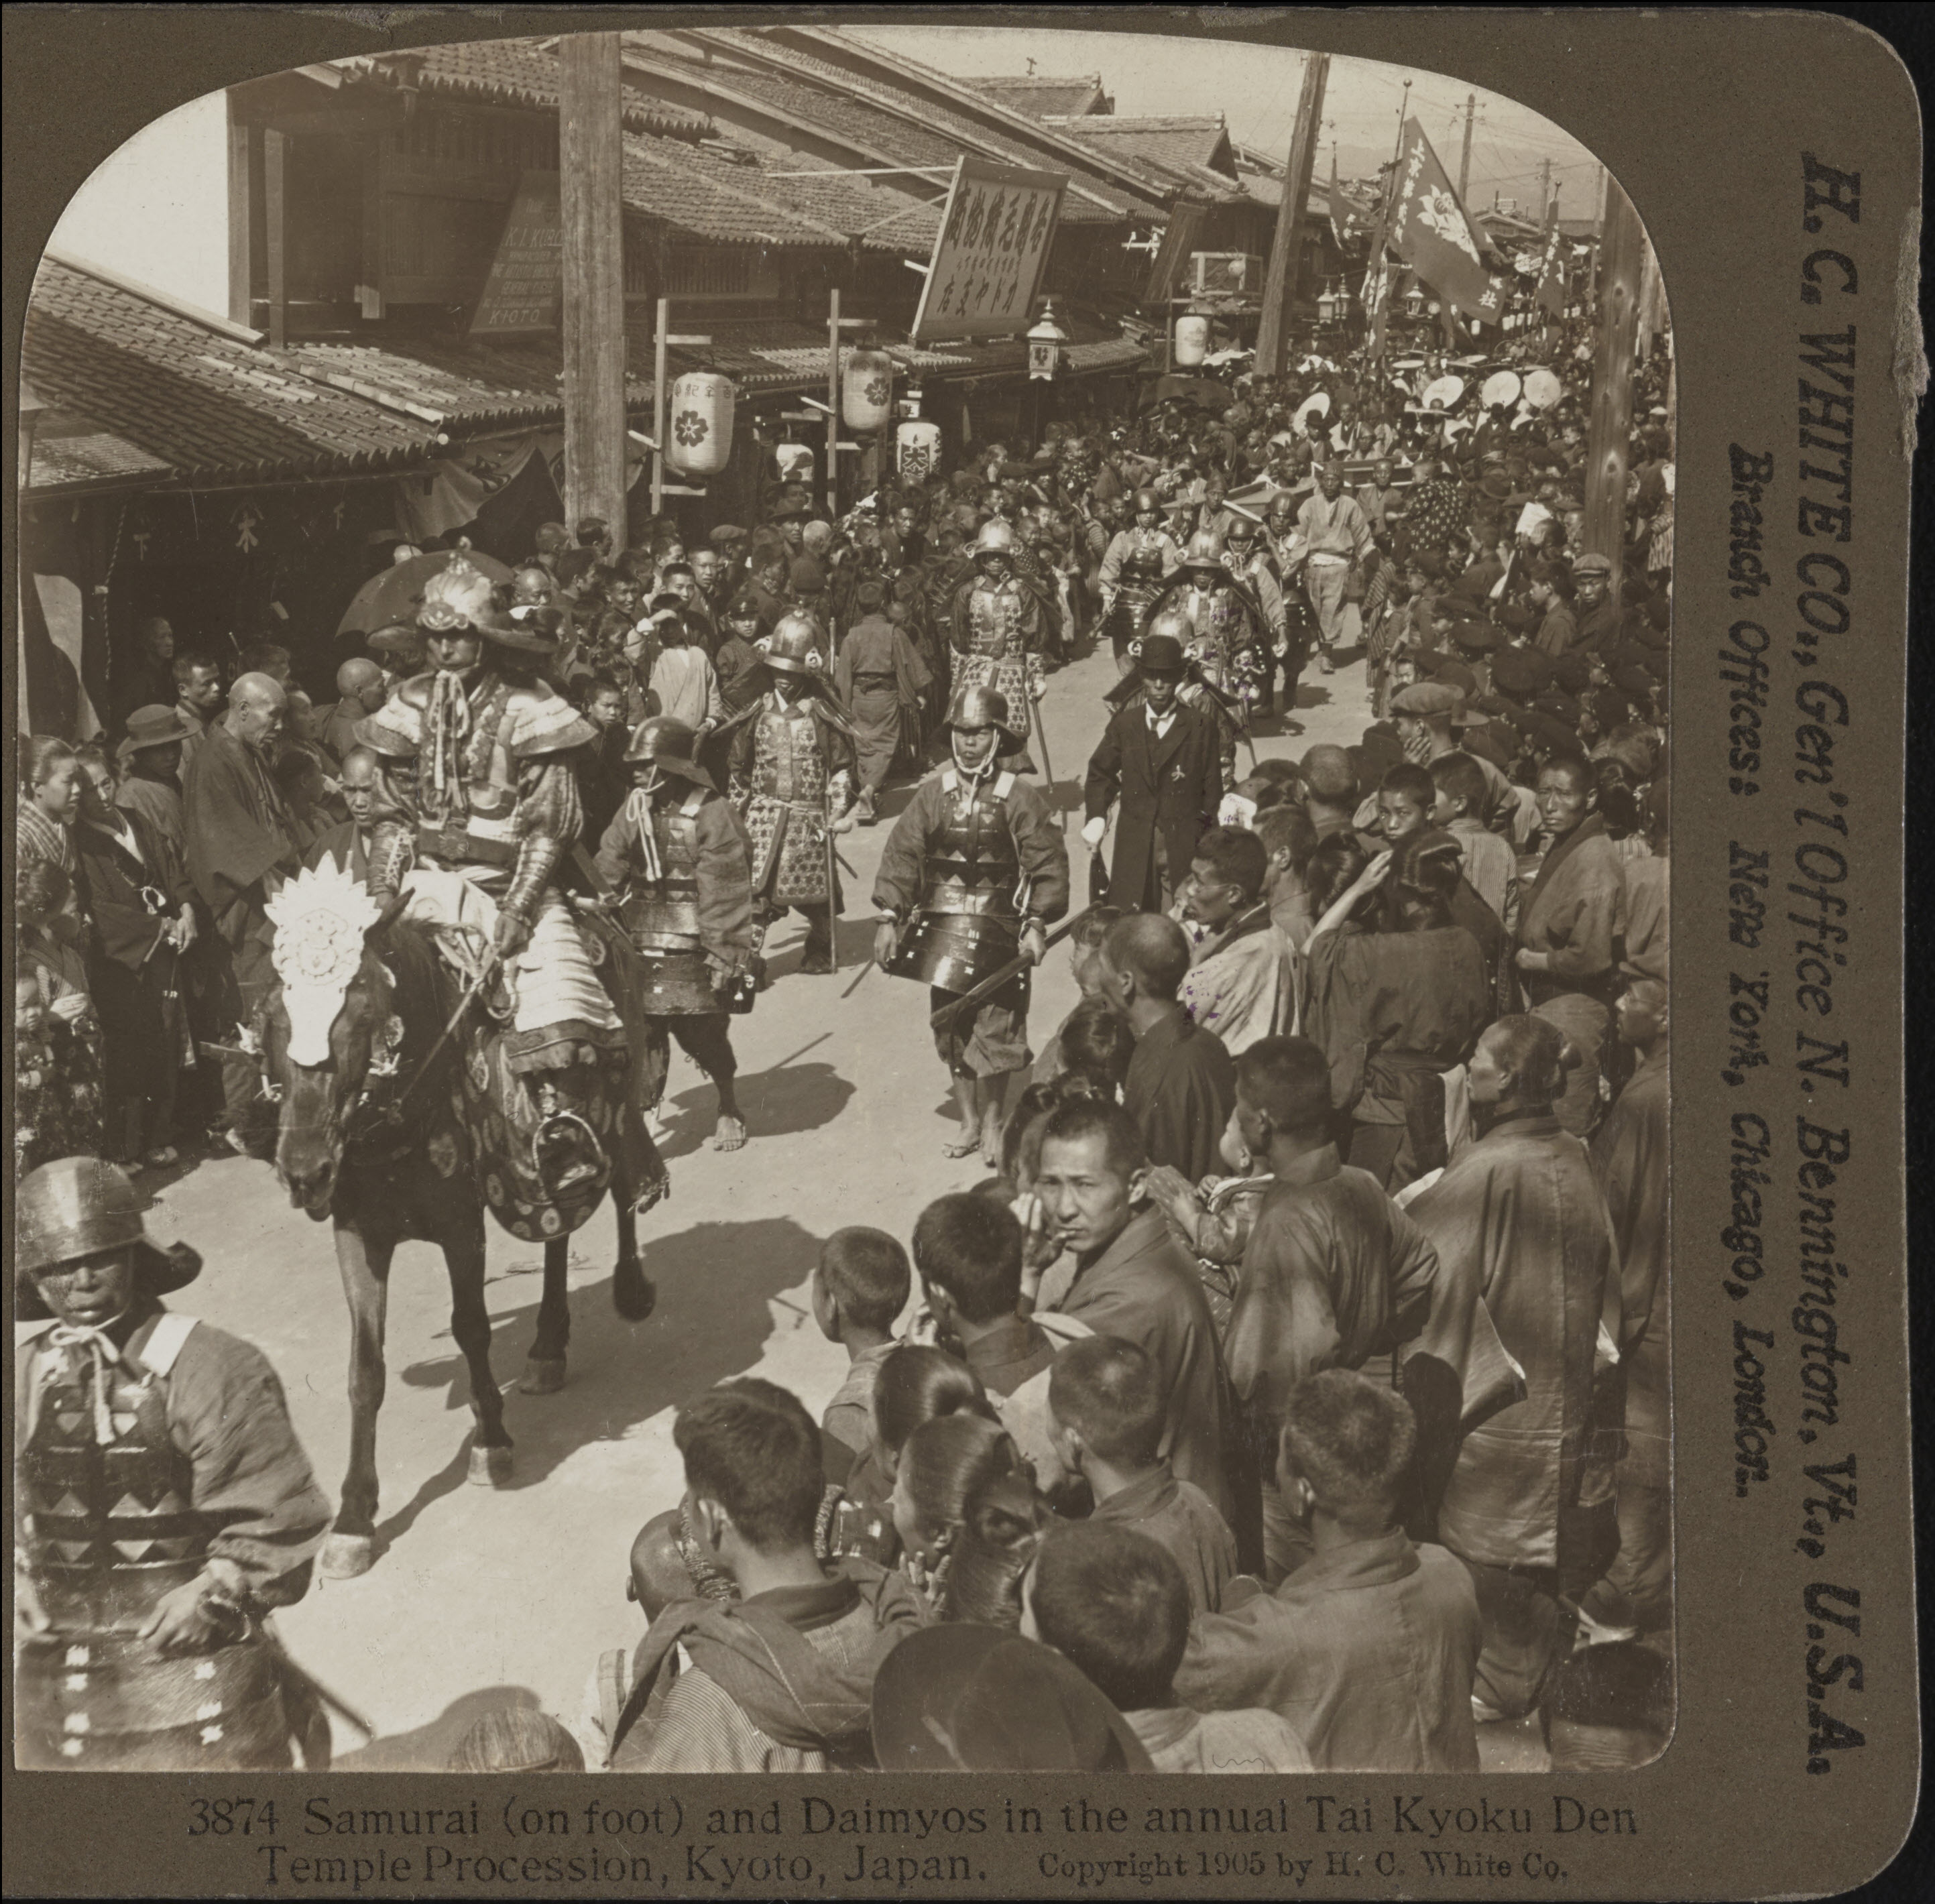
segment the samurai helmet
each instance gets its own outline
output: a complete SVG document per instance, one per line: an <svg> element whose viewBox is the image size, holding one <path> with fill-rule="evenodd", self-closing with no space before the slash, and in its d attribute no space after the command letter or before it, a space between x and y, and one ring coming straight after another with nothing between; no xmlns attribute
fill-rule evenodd
<svg viewBox="0 0 1935 1904"><path fill-rule="evenodd" d="M1191 536L1185 549L1183 566L1189 569L1222 569L1222 539L1213 529L1199 530Z"/></svg>
<svg viewBox="0 0 1935 1904"><path fill-rule="evenodd" d="M769 635L754 644L766 665L783 672L817 677L823 674L828 662L820 625L811 614L796 611L782 617Z"/></svg>
<svg viewBox="0 0 1935 1904"><path fill-rule="evenodd" d="M34 1274L55 1269L103 1251L133 1248L143 1287L158 1295L180 1288L200 1272L200 1256L180 1246L165 1251L149 1238L143 1216L149 1202L120 1169L96 1157L72 1157L50 1162L29 1173L18 1185L17 1202L17 1317L22 1320L39 1320L47 1313L30 1280Z"/></svg>
<svg viewBox="0 0 1935 1904"><path fill-rule="evenodd" d="M964 685L955 691L947 714L946 725L952 730L973 732L993 728L1012 734L1010 708L1006 696L987 685Z"/></svg>
<svg viewBox="0 0 1935 1904"><path fill-rule="evenodd" d="M1157 492L1154 488L1143 487L1135 491L1133 500L1133 510L1134 514L1158 513L1161 509L1161 502Z"/></svg>
<svg viewBox="0 0 1935 1904"><path fill-rule="evenodd" d="M418 626L428 635L443 635L466 629L502 645L538 654L550 654L556 650L556 641L514 622L498 604L496 587L491 579L460 553L425 583L417 617Z"/></svg>
<svg viewBox="0 0 1935 1904"><path fill-rule="evenodd" d="M981 526L971 551L976 557L990 554L1012 554L1014 546L1014 531L1010 524L998 518L992 518Z"/></svg>
<svg viewBox="0 0 1935 1904"><path fill-rule="evenodd" d="M710 775L695 759L699 737L690 725L670 716L656 716L644 720L633 729L623 758L627 763L651 762L663 772L707 786L714 785Z"/></svg>

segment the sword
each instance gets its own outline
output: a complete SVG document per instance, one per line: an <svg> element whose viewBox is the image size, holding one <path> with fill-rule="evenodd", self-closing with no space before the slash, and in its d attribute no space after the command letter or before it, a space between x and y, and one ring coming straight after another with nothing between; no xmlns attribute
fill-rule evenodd
<svg viewBox="0 0 1935 1904"><path fill-rule="evenodd" d="M837 877L836 863L841 863L832 831L832 786L830 774L823 795L823 832L827 906L829 911L829 943L831 971L837 974L838 955L838 909L835 900Z"/></svg>

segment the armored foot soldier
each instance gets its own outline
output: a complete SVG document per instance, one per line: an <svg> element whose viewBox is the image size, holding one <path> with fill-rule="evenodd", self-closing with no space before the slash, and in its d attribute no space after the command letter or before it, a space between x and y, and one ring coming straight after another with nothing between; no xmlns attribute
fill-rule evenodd
<svg viewBox="0 0 1935 1904"><path fill-rule="evenodd" d="M1185 648L1193 677L1187 680L1180 696L1185 705L1196 707L1213 720L1218 727L1223 776L1226 784L1235 783L1238 736L1248 730L1253 711L1268 691L1264 660L1271 636L1265 612L1249 581L1239 578L1225 563L1221 539L1212 530L1192 535L1185 555L1182 573L1159 599L1156 613L1181 616L1188 625Z"/></svg>
<svg viewBox="0 0 1935 1904"><path fill-rule="evenodd" d="M968 686L989 686L1003 697L1010 712L1002 737L1002 763L1022 771L1032 771L1027 744L1032 730L1031 705L1042 698L1046 687L1043 660L1046 612L1040 596L1013 571L1014 533L1009 524L994 519L983 525L973 549L975 572L955 596L951 620L951 678L954 694Z"/></svg>
<svg viewBox="0 0 1935 1904"><path fill-rule="evenodd" d="M1135 493L1132 526L1115 534L1103 554L1099 572L1103 625L1109 634L1119 672L1125 674L1134 665L1130 651L1166 581L1181 564L1182 551L1162 524L1158 494L1146 487Z"/></svg>
<svg viewBox="0 0 1935 1904"><path fill-rule="evenodd" d="M834 970L832 925L841 903L832 837L852 824L845 816L853 799L854 746L851 726L827 696L825 676L832 657L827 641L811 617L788 614L758 645L772 683L734 733L729 774L730 798L741 816L751 843L753 896L760 940L771 921L790 908L804 913L809 924L801 972L822 975Z"/></svg>
<svg viewBox="0 0 1935 1904"><path fill-rule="evenodd" d="M593 1065L622 1070L628 1059L625 1031L554 880L557 862L582 831L575 756L599 731L530 670L556 644L496 605L488 579L460 557L427 583L418 619L431 668L403 683L383 709L358 725L357 738L383 762L383 792L370 845L370 890L379 898L407 892L406 919L469 936L453 943L459 961L498 961L511 1015L506 1060L542 1112L533 1140L539 1178L556 1197L599 1176L607 1165L592 1129L577 1112Z"/></svg>
<svg viewBox="0 0 1935 1904"><path fill-rule="evenodd" d="M998 755L1012 732L1005 697L985 686L958 689L948 715L953 764L923 782L895 825L883 853L874 894L880 915L875 955L886 970L931 982L932 1008L937 1012L1023 952L1038 963L1044 948L1043 927L1067 910L1070 869L1061 831L1042 793L1000 766ZM961 1012L936 1033L937 1047L950 1073L963 1130L947 1154L962 1157L979 1148L987 1162L997 1165L1008 1076L1031 1064L1025 1027L1030 980L1025 969L980 1005Z"/></svg>
<svg viewBox="0 0 1935 1904"><path fill-rule="evenodd" d="M637 784L604 834L595 862L602 879L623 894L622 920L641 960L635 1003L698 1064L717 1088L718 1106L714 1147L724 1151L743 1147L747 1133L733 1091L737 1061L730 1043L729 1012L750 1009L756 987L750 851L740 819L695 757L698 735L686 723L663 716L640 723L626 753ZM645 1095L654 1106L665 1083L662 1068Z"/></svg>
<svg viewBox="0 0 1935 1904"><path fill-rule="evenodd" d="M312 1691L263 1626L267 1612L301 1598L331 1520L269 1363L250 1344L165 1308L158 1298L194 1279L201 1258L180 1245L165 1252L147 1239L141 1215L146 1201L116 1167L78 1157L43 1165L19 1185L17 1317L53 1324L20 1347L16 1412L17 1749L20 1764L43 1768L207 1771L289 1768L299 1743L307 1768L328 1764L328 1727Z"/></svg>

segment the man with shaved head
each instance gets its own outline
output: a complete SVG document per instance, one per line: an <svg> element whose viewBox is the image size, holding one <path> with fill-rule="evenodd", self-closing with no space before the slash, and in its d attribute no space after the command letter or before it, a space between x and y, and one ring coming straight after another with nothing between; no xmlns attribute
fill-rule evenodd
<svg viewBox="0 0 1935 1904"><path fill-rule="evenodd" d="M298 829L273 771L288 715L288 697L282 686L267 674L245 673L231 687L226 716L211 726L187 768L183 790L190 877L213 920L221 953L221 1016L238 1028L247 1025L273 980L265 880L299 870ZM230 1147L243 1151L242 1120L260 1092L260 1075L252 1059L231 1057L222 1061Z"/></svg>
<svg viewBox="0 0 1935 1904"><path fill-rule="evenodd" d="M338 762L344 761L356 744L354 730L357 723L380 710L388 698L384 670L376 661L366 657L355 657L343 662L335 677L340 701L324 720L320 739Z"/></svg>
<svg viewBox="0 0 1935 1904"><path fill-rule="evenodd" d="M1152 1166L1169 1165L1194 1183L1218 1167L1219 1145L1235 1104L1234 1068L1229 1053L1215 1034L1195 1024L1178 996L1191 962L1188 940L1176 922L1158 913L1140 913L1118 920L1103 941L1097 961L1098 994L1127 1023L1137 1040L1124 1088L1124 1106L1141 1131Z"/></svg>

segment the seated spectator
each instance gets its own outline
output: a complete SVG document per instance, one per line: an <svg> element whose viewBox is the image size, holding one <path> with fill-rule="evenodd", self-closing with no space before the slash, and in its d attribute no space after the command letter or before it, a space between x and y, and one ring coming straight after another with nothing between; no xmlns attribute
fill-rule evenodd
<svg viewBox="0 0 1935 1904"><path fill-rule="evenodd" d="M699 1596L667 1606L653 1622L629 1667L626 1696L605 1727L607 1768L629 1772L808 1772L865 1767L871 1759L868 1724L874 1675L892 1648L922 1622L920 1604L904 1578L865 1561L847 1558L826 1568L815 1555L813 1536L823 1485L820 1433L801 1404L786 1390L753 1377L720 1384L678 1411L673 1437L683 1459L692 1531L707 1559L735 1583L741 1598L729 1605ZM601 1669L601 1684L620 1678Z"/></svg>
<svg viewBox="0 0 1935 1904"><path fill-rule="evenodd" d="M1165 1408L1158 1371L1147 1353L1133 1343L1108 1335L1093 1335L1070 1344L1049 1374L1048 1404L1056 1452L1064 1469L1086 1480L1095 1503L1091 1519L1131 1526L1167 1549L1182 1571L1191 1606L1197 1613L1217 1610L1224 1584L1236 1571L1236 1543L1230 1529L1209 1497L1191 1483L1178 1481L1159 1453Z"/></svg>
<svg viewBox="0 0 1935 1904"><path fill-rule="evenodd" d="M874 1384L880 1363L895 1347L892 1331L910 1292L911 1272L906 1253L895 1238L877 1229L851 1226L835 1232L823 1246L811 1278L811 1299L814 1318L823 1336L846 1348L849 1364L847 1376L822 1417L827 1481L841 1483L870 1444Z"/></svg>
<svg viewBox="0 0 1935 1904"><path fill-rule="evenodd" d="M1261 1037L1288 1034L1296 1030L1298 958L1289 941L1276 926L1263 895L1269 857L1257 834L1221 825L1209 830L1198 843L1189 874L1179 891L1183 916L1202 932L1179 994L1195 1024L1217 1035L1233 1058Z"/></svg>
<svg viewBox="0 0 1935 1904"><path fill-rule="evenodd" d="M1023 1634L1055 1649L1122 1713L1159 1772L1300 1772L1312 1770L1309 1756L1293 1724L1266 1708L1199 1712L1177 1700L1173 1680L1189 1641L1192 1605L1182 1571L1173 1555L1146 1531L1094 1519L1049 1531L1023 1583Z"/></svg>
<svg viewBox="0 0 1935 1904"><path fill-rule="evenodd" d="M1013 1438L998 1423L976 1414L961 1412L934 1419L913 1431L901 1452L891 1503L907 1577L918 1587L933 1582L941 1619L1018 1628L1020 1616L1019 1586L1043 1516L1030 1472Z"/></svg>
<svg viewBox="0 0 1935 1904"><path fill-rule="evenodd" d="M1332 1368L1309 1378L1291 1400L1278 1460L1277 1486L1291 1513L1308 1522L1314 1554L1274 1591L1236 1601L1236 1581L1222 1612L1197 1618L1175 1682L1178 1697L1200 1711L1270 1709L1291 1723L1320 1771L1474 1772L1479 1766L1470 1694L1481 1643L1478 1601L1463 1565L1441 1547L1412 1544L1399 1523L1399 1502L1416 1440L1411 1409L1401 1396L1354 1372Z"/></svg>

